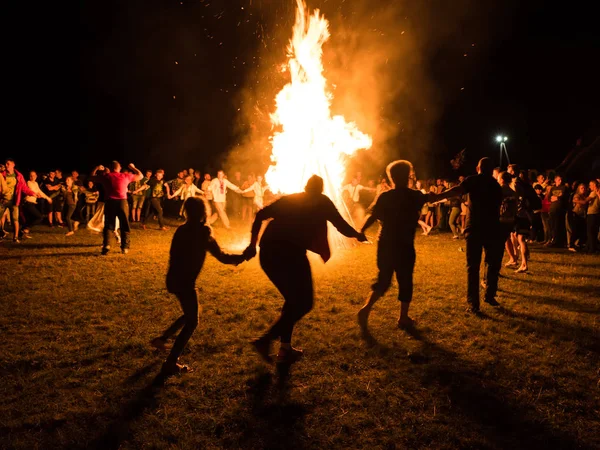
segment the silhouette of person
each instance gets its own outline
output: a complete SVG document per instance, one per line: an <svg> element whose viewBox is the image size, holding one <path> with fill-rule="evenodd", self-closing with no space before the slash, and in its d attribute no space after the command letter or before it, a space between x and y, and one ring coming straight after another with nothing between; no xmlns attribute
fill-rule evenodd
<svg viewBox="0 0 600 450"><path fill-rule="evenodd" d="M393 185L393 189L381 193L361 230L363 233L378 219L382 225L378 243L377 258L377 266L379 270L377 281L373 284L371 293L358 315L359 324L364 331L366 329L369 315L374 304L389 288L395 272L399 288L398 299L401 303L400 314L397 325L401 328L409 328L414 324L408 314L413 292L413 274L416 257L414 245L414 236L423 205L429 201L435 201L436 194L425 194L421 191L409 188L409 177L413 170L413 166L409 161L399 160L389 164L387 168L387 174Z"/></svg>
<svg viewBox="0 0 600 450"><path fill-rule="evenodd" d="M455 196L469 194L465 233L466 241L467 276L468 280L467 299L470 312L479 313L480 308L479 279L482 251L485 251L485 261L486 265L484 301L490 305L495 307L500 305L495 298L498 286L498 280L503 254L505 236L500 225L500 208L503 196L502 189L498 182L492 177L493 167L492 162L489 158L485 157L479 161L477 168L478 175L468 177L459 185L436 196L437 200Z"/></svg>
<svg viewBox="0 0 600 450"><path fill-rule="evenodd" d="M291 339L295 324L313 308L313 288L311 271L306 251L310 250L320 255L324 262L328 261L331 255L327 236L327 221L331 222L343 235L357 239L362 242L367 240L365 236L357 231L343 219L331 200L323 194L323 179L314 174L308 181L305 187L305 192L284 196L258 212L252 226L251 243L244 252L248 260L255 255L259 232L263 221L271 219L262 236L260 243L260 264L267 276L284 297L284 303L280 316L265 334L251 343L264 361L271 362L270 347L272 341L279 338L281 346L277 356L277 363L293 363L303 355L302 350L291 347Z"/></svg>
<svg viewBox="0 0 600 450"><path fill-rule="evenodd" d="M176 295L181 305L183 313L161 336L152 340L151 345L163 351L168 350L166 343L180 328L181 330L175 341L170 353L162 367L161 372L165 376L191 372L189 366L178 364L178 359L197 326L199 309L195 283L204 263L207 251L222 263L237 265L245 260L244 255L232 255L223 252L213 237L211 228L206 224L206 207L203 199L196 197L189 197L184 204L187 221L176 230L171 245L169 267L166 279L167 290Z"/></svg>

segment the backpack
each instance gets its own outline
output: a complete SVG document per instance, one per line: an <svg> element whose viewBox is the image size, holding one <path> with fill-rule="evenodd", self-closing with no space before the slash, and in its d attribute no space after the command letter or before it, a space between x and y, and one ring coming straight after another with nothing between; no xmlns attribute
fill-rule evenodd
<svg viewBox="0 0 600 450"><path fill-rule="evenodd" d="M500 221L502 224L513 225L516 220L518 209L518 199L514 196L507 196L502 199L502 202L500 208Z"/></svg>

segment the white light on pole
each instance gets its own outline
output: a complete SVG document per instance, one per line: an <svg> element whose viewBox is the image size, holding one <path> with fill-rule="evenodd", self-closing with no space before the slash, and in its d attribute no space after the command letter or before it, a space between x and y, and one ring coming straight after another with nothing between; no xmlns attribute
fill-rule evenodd
<svg viewBox="0 0 600 450"><path fill-rule="evenodd" d="M495 140L499 143L500 149L500 163L499 165L501 168L502 164L502 160L503 154L507 156L506 157L509 165L510 163L506 147L506 143L508 139L508 137L504 135L497 135Z"/></svg>

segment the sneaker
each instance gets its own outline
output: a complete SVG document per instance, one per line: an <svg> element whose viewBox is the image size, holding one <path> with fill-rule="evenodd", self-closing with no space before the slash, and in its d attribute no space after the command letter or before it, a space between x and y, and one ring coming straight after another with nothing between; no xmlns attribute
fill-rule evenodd
<svg viewBox="0 0 600 450"><path fill-rule="evenodd" d="M103 247L101 251L101 254L104 255L108 254L110 250L110 246L105 246L107 247Z"/></svg>
<svg viewBox="0 0 600 450"><path fill-rule="evenodd" d="M303 351L292 347L289 349L280 348L280 349L277 355L276 362L279 364L292 364L300 360L303 356Z"/></svg>
<svg viewBox="0 0 600 450"><path fill-rule="evenodd" d="M491 299L486 299L483 301L491 306L496 307L500 306L500 303L494 298L489 298Z"/></svg>
<svg viewBox="0 0 600 450"><path fill-rule="evenodd" d="M264 361L268 363L272 363L273 361L270 355L270 341L266 339L259 338L250 342L251 344Z"/></svg>

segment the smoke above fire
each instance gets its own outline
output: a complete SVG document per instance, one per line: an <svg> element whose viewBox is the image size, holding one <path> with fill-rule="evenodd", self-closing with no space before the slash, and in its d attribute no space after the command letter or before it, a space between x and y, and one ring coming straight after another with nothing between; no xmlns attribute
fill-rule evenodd
<svg viewBox="0 0 600 450"><path fill-rule="evenodd" d="M442 98L429 66L430 61L439 49L460 34L461 27L472 26L474 20L482 21L476 28L485 27L492 11L478 9L478 15L468 13L476 2L465 0L441 8L428 1L415 3L390 1L375 2L365 1L306 1L309 12L319 9L329 23L330 38L323 45L323 74L332 97L331 112L356 125L357 129L372 138L371 150L358 150L346 163L347 178L357 170L371 178L378 177L390 160L400 158L412 160L418 175L431 174L432 159L442 143L433 141L434 128L447 100ZM285 68L289 57L287 50L296 14L296 0L285 2L253 1L251 8L261 21L261 44L256 53L261 62L258 69L249 74L245 86L235 104L239 112L237 143L230 151L224 165L229 170L235 169L244 172L266 173L272 161L272 137L278 130L271 117L276 110L276 96L291 79ZM460 37L461 45L467 45L468 37ZM276 8L273 3L283 5Z"/></svg>

